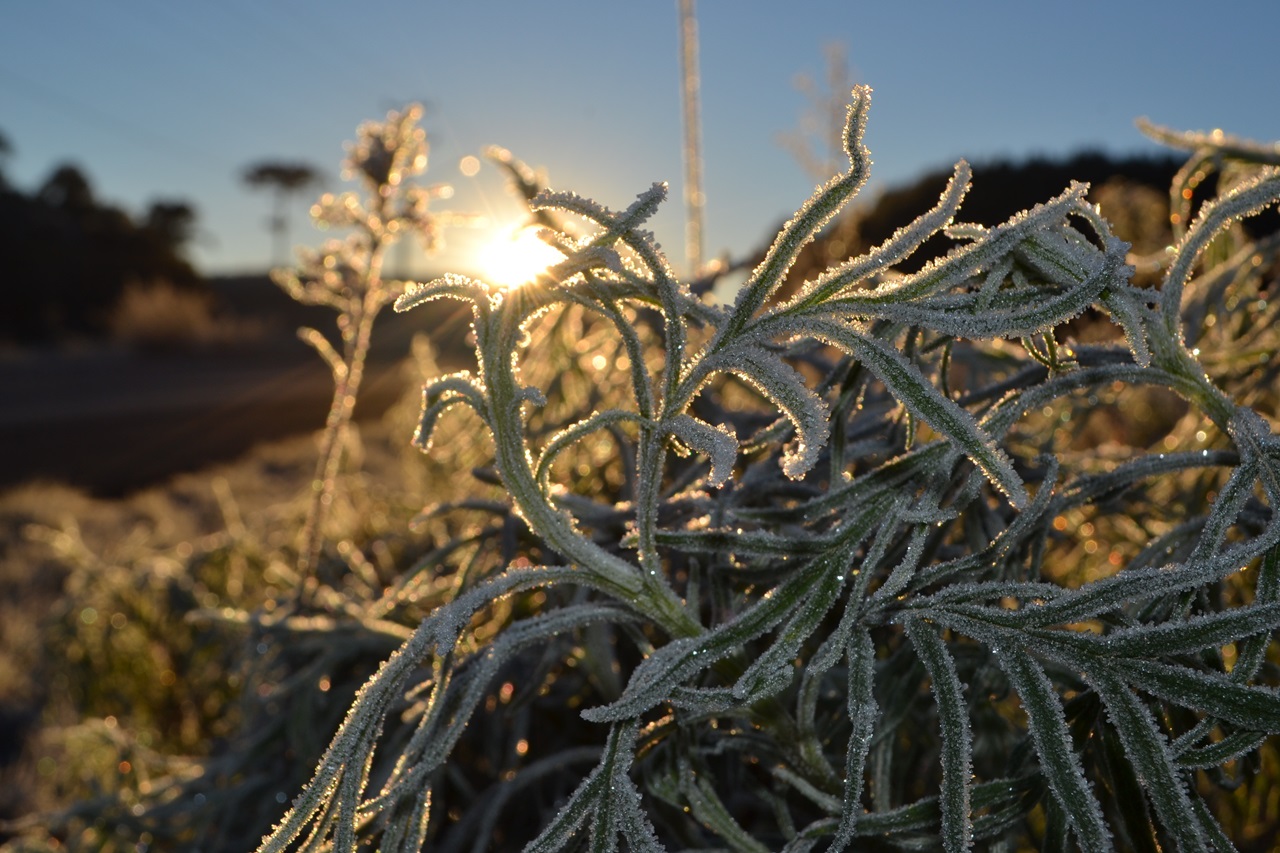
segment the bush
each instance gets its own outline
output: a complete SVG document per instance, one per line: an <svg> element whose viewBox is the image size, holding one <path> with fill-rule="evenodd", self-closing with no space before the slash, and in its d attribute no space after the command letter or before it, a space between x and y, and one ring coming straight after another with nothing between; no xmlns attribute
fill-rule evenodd
<svg viewBox="0 0 1280 853"><path fill-rule="evenodd" d="M594 850L727 847L743 851L1037 844L1044 849L1230 849L1231 797L1247 792L1280 721L1269 635L1280 623L1280 443L1255 409L1277 352L1257 273L1275 259L1276 238L1250 243L1234 223L1280 198L1274 150L1222 138L1157 134L1194 151L1193 164L1226 164L1218 198L1184 217L1159 291L1132 286L1125 245L1076 186L995 228L953 223L970 178L961 162L937 206L868 254L825 271L783 302L770 300L799 251L864 183L869 159L860 141L870 93L857 89L844 139L851 168L824 185L784 228L731 307L708 306L677 281L642 226L666 194L656 185L619 213L572 194L543 192L532 205L589 223L587 236L547 235L565 259L533 283L509 292L453 275L408 291L397 309L447 297L472 306L478 369L428 383L417 443L430 450L435 422L451 407L467 407L492 436L495 466L516 513L542 543L534 560L472 579L427 619L363 688L308 785L261 850L307 849L326 837L344 851L373 836L384 850L463 847L501 826L500 846L557 851L588 837ZM1071 447L1072 434L1091 408L1149 386L1173 390L1190 406L1155 448ZM499 818L516 793L548 777L580 779L555 816L528 823ZM598 389L595 400L567 393L574 364L549 365L548 323L573 322L590 331L569 353ZM1054 330L1092 306L1123 329L1125 345L1069 347ZM940 230L966 243L910 275L892 269ZM478 760L464 730L496 727L495 714L516 728ZM518 712L508 711L514 689L555 697L551 708L531 696ZM590 745L599 759L585 775L574 770ZM1184 169L1173 197L1181 199L1195 169ZM744 405L744 387L767 406Z"/></svg>

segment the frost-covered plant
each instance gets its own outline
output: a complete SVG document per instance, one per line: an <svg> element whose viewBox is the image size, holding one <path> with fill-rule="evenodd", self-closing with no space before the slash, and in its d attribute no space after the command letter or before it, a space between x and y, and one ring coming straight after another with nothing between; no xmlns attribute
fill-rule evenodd
<svg viewBox="0 0 1280 853"><path fill-rule="evenodd" d="M423 110L412 104L402 112L391 111L384 122L369 122L358 128L356 142L349 144L343 177L358 180L365 192L325 193L312 208L312 218L321 229L338 228L349 232L345 239L329 241L319 250L301 249L298 270L273 270L273 278L292 298L305 304L327 305L339 312L338 325L343 350L340 354L323 334L313 328L300 328L298 337L315 348L331 370L335 388L326 422L313 485L310 505L299 548L299 570L308 588L314 587L313 574L324 543L324 520L335 498L334 492L348 430L353 415L375 320L381 309L397 297L403 288L399 282L383 280L382 269L386 251L406 234L416 235L424 251L431 252L439 245L441 227L460 218L429 210L431 200L450 197L453 191L447 185L421 186L410 181L427 169L428 149L425 131L418 124Z"/></svg>
<svg viewBox="0 0 1280 853"><path fill-rule="evenodd" d="M731 306L708 305L676 278L643 225L666 195L657 184L620 212L569 193L541 192L533 206L587 222L588 235L546 234L566 258L532 283L511 291L455 275L409 289L396 309L452 298L472 307L477 368L428 383L416 442L427 451L442 414L464 406L492 436L494 464L515 513L540 541L540 565L521 558L486 577L467 576L452 601L432 612L363 687L309 783L260 850L458 850L524 844L526 850L723 849L742 851L845 849L1233 850L1224 792L1251 785L1254 758L1280 729L1272 633L1280 623L1280 441L1265 418L1247 405L1277 361L1275 325L1232 319L1259 298L1278 244L1248 241L1231 226L1280 198L1275 149L1211 137L1171 137L1196 149L1191 172L1226 163L1216 199L1186 213L1159 291L1134 287L1125 244L1087 201L1081 184L993 229L954 222L971 177L963 162L936 206L873 251L826 270L785 299L775 293L797 254L865 183L870 161L862 142L870 90L857 88L843 137L850 168L824 184L784 227ZM540 411L573 403L548 393L538 324L569 314L618 344L610 356L582 348L600 379L619 374L625 393L547 433L529 428ZM1157 449L1073 445L1075 429L1103 398L1126 401L1147 386L1175 391L1189 408ZM498 732L515 688L566 698L556 717L498 745L490 786L477 791L475 765L455 756L475 731ZM1210 313L1222 329L1253 336L1249 357L1208 375L1195 345ZM563 803L526 834L506 817L537 787L571 778ZM1122 329L1124 344L1074 347L1059 339L1061 325L1086 313ZM958 242L950 254L908 275L893 267L940 230ZM601 447L614 449L616 494L575 487ZM475 615L513 601L501 629Z"/></svg>

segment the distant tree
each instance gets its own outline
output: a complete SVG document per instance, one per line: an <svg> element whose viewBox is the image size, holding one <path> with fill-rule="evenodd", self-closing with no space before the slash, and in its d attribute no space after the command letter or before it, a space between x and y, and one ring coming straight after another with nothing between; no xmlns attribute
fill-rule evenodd
<svg viewBox="0 0 1280 853"><path fill-rule="evenodd" d="M307 164L272 161L265 161L248 166L242 174L244 182L251 188L267 188L273 191L273 211L269 221L269 228L273 236L273 250L272 265L279 265L286 262L289 242L288 202L290 198L318 185L321 179L319 170Z"/></svg>
<svg viewBox="0 0 1280 853"><path fill-rule="evenodd" d="M195 228L196 212L191 205L183 201L165 200L157 200L150 205L145 221L145 227L149 229L176 253L180 252L193 237Z"/></svg>
<svg viewBox="0 0 1280 853"><path fill-rule="evenodd" d="M92 188L87 178L76 165L64 164L56 168L41 186L37 192L38 199L53 208L71 211L86 211L94 206Z"/></svg>
<svg viewBox="0 0 1280 853"><path fill-rule="evenodd" d="M10 156L14 153L12 144L6 135L0 130L0 188L7 187L8 183L4 173L4 169Z"/></svg>
<svg viewBox="0 0 1280 853"><path fill-rule="evenodd" d="M75 164L61 164L30 194L5 186L0 193L0 256L5 257L5 275L0 278L0 295L7 310L0 311L0 341L24 344L47 343L70 338L98 338L108 333L108 319L129 283L165 282L179 288L201 288L201 278L181 252L194 229L195 211L189 204L175 200L157 201L145 215L135 218L119 208L99 201L86 174Z"/></svg>

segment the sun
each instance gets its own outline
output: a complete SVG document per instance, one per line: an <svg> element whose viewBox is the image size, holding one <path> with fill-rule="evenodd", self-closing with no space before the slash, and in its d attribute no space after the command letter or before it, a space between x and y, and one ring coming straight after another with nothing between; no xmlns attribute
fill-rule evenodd
<svg viewBox="0 0 1280 853"><path fill-rule="evenodd" d="M481 264L485 280L507 288L515 288L533 280L549 267L563 260L565 256L538 238L538 227L527 226L508 229L500 233L482 249Z"/></svg>

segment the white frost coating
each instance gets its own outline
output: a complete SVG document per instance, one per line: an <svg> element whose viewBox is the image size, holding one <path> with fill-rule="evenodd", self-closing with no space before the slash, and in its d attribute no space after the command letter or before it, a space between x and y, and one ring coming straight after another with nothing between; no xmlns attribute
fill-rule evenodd
<svg viewBox="0 0 1280 853"><path fill-rule="evenodd" d="M724 425L714 426L691 416L682 414L668 419L662 423L666 431L675 436L694 450L708 457L711 462L711 469L707 483L713 487L723 486L732 475L739 447L738 439L731 426Z"/></svg>
<svg viewBox="0 0 1280 853"><path fill-rule="evenodd" d="M850 327L834 323L814 321L812 335L845 350L864 363L909 410L936 431L950 438L1009 499L1017 507L1025 506L1028 499L1026 491L1009 458L981 428L971 414L945 396L923 376L917 367L898 351L878 339L860 334Z"/></svg>
<svg viewBox="0 0 1280 853"><path fill-rule="evenodd" d="M866 254L825 272L817 279L804 285L800 292L778 311L784 313L796 306L814 303L828 298L880 271L885 270L907 257L929 238L951 222L970 186L971 171L967 162L961 160L936 206L907 225L899 229L886 241Z"/></svg>
<svg viewBox="0 0 1280 853"><path fill-rule="evenodd" d="M801 375L781 359L780 355L758 346L743 345L721 353L710 362L716 369L740 376L776 405L795 427L797 434L796 440L787 449L781 461L783 471L790 479L800 479L813 467L830 434L829 407L821 398L807 387Z"/></svg>
<svg viewBox="0 0 1280 853"><path fill-rule="evenodd" d="M906 623L907 634L929 674L937 704L942 737L942 784L939 796L942 814L942 842L947 853L961 853L973 847L973 832L971 812L972 734L962 687L953 659L934 629L922 620L912 616Z"/></svg>
<svg viewBox="0 0 1280 853"><path fill-rule="evenodd" d="M422 411L412 440L413 444L425 452L431 450L433 433L440 416L449 408L458 404L468 404L485 422L489 420L484 386L468 371L461 371L440 378L429 383L423 389Z"/></svg>
<svg viewBox="0 0 1280 853"><path fill-rule="evenodd" d="M1142 118L1135 123L1144 134L1166 146L1188 150L1217 152L1226 157L1243 159L1254 162L1280 166L1280 142L1266 143L1247 139L1218 131L1207 133L1191 131L1177 131Z"/></svg>
<svg viewBox="0 0 1280 853"><path fill-rule="evenodd" d="M1110 831L1106 824L1099 804L1084 776L1083 766L1073 747L1063 708L1051 683L1044 671L1022 648L1014 646L995 658L1008 675L1028 716L1029 729L1041 760L1044 775L1054 796L1059 803L1084 851L1102 853L1112 849Z"/></svg>
<svg viewBox="0 0 1280 853"><path fill-rule="evenodd" d="M1213 238L1233 222L1259 212L1280 199L1280 169L1271 168L1266 170L1232 190L1226 195L1204 205L1181 242L1175 249L1175 260L1166 275L1160 294L1162 312L1166 323L1181 337L1180 319L1182 293L1196 259Z"/></svg>
<svg viewBox="0 0 1280 853"><path fill-rule="evenodd" d="M451 298L472 303L478 307L488 305L492 297L491 288L486 283L466 276L450 273L426 283L411 283L405 293L394 302L394 311L403 312L427 302L442 298Z"/></svg>

